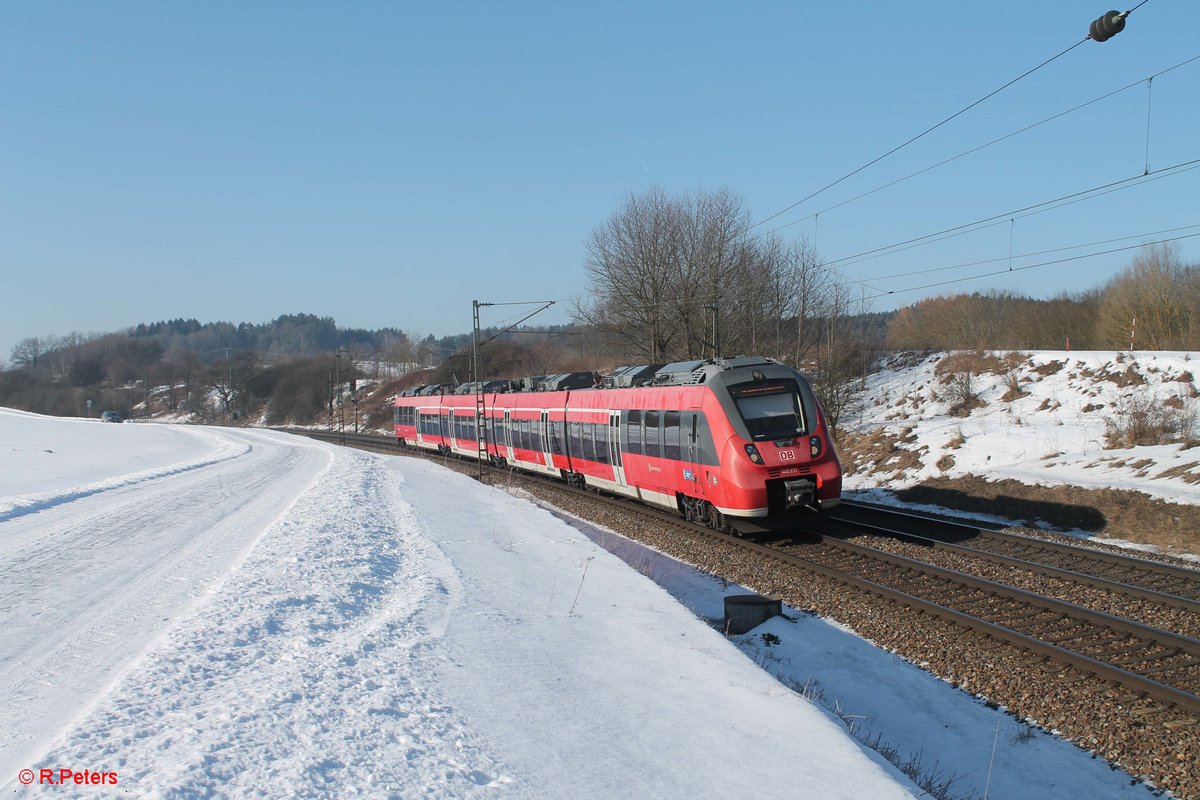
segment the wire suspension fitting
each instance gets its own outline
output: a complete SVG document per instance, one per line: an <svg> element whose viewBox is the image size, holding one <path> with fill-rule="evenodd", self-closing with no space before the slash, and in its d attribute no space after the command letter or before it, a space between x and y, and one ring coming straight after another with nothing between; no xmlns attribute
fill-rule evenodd
<svg viewBox="0 0 1200 800"><path fill-rule="evenodd" d="M1126 18L1131 11L1121 12L1110 10L1092 22L1089 27L1089 38L1097 42L1103 42L1124 30L1126 23Z"/></svg>

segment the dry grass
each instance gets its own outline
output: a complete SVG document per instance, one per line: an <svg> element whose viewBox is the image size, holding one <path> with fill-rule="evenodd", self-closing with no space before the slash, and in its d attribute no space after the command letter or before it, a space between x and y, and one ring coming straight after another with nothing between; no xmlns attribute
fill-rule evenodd
<svg viewBox="0 0 1200 800"><path fill-rule="evenodd" d="M1147 383L1140 373L1132 365L1128 365L1124 372L1114 375L1110 373L1104 377L1111 382L1122 388L1130 386L1143 385Z"/></svg>
<svg viewBox="0 0 1200 800"><path fill-rule="evenodd" d="M368 396L360 400L360 411L363 415L363 428L391 431L394 417L393 402L398 391L407 384L407 378L400 378L378 384Z"/></svg>
<svg viewBox="0 0 1200 800"><path fill-rule="evenodd" d="M882 472L893 474L922 467L921 452L900 445L916 441L911 428L907 428L898 436L890 434L879 428L867 434L847 434L838 439L838 451L845 473L870 474Z"/></svg>
<svg viewBox="0 0 1200 800"><path fill-rule="evenodd" d="M1065 365L1064 363L1056 360L1034 367L1032 371L1037 374L1042 376L1046 376L1055 374L1063 369Z"/></svg>
<svg viewBox="0 0 1200 800"><path fill-rule="evenodd" d="M943 357L935 367L935 374L940 375L942 383L949 383L953 376L961 373L1002 375L1014 369L1023 362L1023 357L1016 353L1006 354L1003 358L980 352L954 352Z"/></svg>
<svg viewBox="0 0 1200 800"><path fill-rule="evenodd" d="M1194 485L1200 483L1200 473L1195 473L1191 471L1197 467L1200 467L1200 462L1190 462L1185 464L1175 466L1160 473L1155 477L1164 478L1178 478L1186 483Z"/></svg>
<svg viewBox="0 0 1200 800"><path fill-rule="evenodd" d="M1111 489L1088 489L1070 486L1045 487L1028 485L1010 480L989 482L975 475L956 478L934 478L912 488L896 491L897 497L906 502L934 504L961 510L995 514L998 508L1005 509L1005 516L1030 522L1041 521L1063 530L1078 529L1106 537L1117 538L1158 546L1166 552L1181 553L1200 553L1200 507L1167 503L1140 492ZM1185 471L1182 466L1169 471L1180 470L1180 477ZM1200 466L1199 461L1186 467Z"/></svg>

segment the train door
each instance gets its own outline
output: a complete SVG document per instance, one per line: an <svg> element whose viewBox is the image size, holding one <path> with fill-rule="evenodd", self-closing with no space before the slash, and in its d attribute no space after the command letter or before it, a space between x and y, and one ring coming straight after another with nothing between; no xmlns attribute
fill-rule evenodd
<svg viewBox="0 0 1200 800"><path fill-rule="evenodd" d="M413 407L414 415L416 426L415 441L419 447L424 445L424 416L420 407Z"/></svg>
<svg viewBox="0 0 1200 800"><path fill-rule="evenodd" d="M551 449L551 442L549 416L549 410L542 410L540 414L540 440L544 466L553 471L554 466Z"/></svg>
<svg viewBox="0 0 1200 800"><path fill-rule="evenodd" d="M512 462L514 455L512 447L512 422L510 410L504 410L503 433L501 441L502 453L509 462Z"/></svg>
<svg viewBox="0 0 1200 800"><path fill-rule="evenodd" d="M686 449L686 466L684 472L685 479L691 482L693 488L692 497L704 497L706 482L702 478L699 448L699 425L700 413L698 409L694 409L684 414Z"/></svg>
<svg viewBox="0 0 1200 800"><path fill-rule="evenodd" d="M610 411L610 418L608 428L608 450L614 473L614 481L621 486L626 486L620 442L621 416L619 411Z"/></svg>

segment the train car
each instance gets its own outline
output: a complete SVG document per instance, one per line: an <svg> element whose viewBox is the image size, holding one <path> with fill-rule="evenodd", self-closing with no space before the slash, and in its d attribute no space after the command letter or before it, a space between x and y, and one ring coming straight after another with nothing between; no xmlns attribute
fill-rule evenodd
<svg viewBox="0 0 1200 800"><path fill-rule="evenodd" d="M482 395L482 411L476 395L397 397L395 431L399 443L471 458L483 457L522 470L560 476L571 484L590 486L671 510L715 528L751 533L785 528L806 512L830 508L840 501L842 472L824 414L807 380L796 370L768 358L745 357L674 363L657 369L650 386L631 388L594 388ZM484 442L479 443L476 413L481 413Z"/></svg>

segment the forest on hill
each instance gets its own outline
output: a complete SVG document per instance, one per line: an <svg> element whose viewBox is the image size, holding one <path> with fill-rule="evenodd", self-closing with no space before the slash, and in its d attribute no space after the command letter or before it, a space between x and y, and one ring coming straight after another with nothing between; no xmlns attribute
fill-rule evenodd
<svg viewBox="0 0 1200 800"><path fill-rule="evenodd" d="M1124 269L1104 285L1047 300L1001 291L930 297L896 311L875 312L855 300L851 282L825 266L805 240L789 243L750 235L750 217L740 199L726 190L674 197L654 189L631 197L586 242L586 299L575 300L572 325L483 330L479 378L507 378L579 370L608 371L618 366L741 354L769 355L808 372L833 424L853 404L880 354L889 350L1200 350L1200 264L1184 262L1174 244L1143 248ZM460 383L471 379L472 332L436 338L395 327L376 330L338 327L333 318L289 313L262 324L174 320L144 323L119 332L26 338L16 344L0 377L0 405L47 414L82 416L107 408L129 416L171 415L197 422L251 417L273 424L310 424L329 411L332 396L358 389L363 379L392 391L411 383Z"/></svg>

